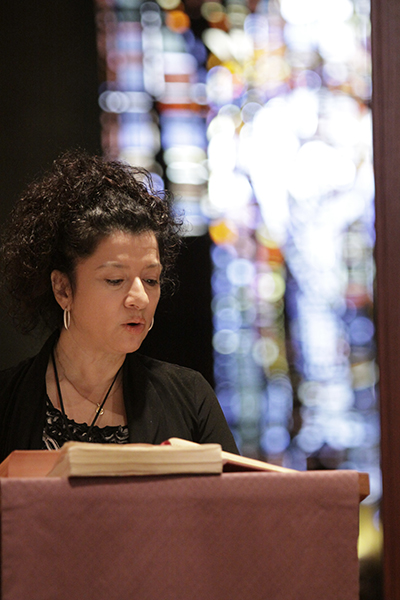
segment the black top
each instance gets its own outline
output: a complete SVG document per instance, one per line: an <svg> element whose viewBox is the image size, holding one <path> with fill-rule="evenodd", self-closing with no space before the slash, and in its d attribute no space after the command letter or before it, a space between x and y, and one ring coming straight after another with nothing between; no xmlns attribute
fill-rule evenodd
<svg viewBox="0 0 400 600"><path fill-rule="evenodd" d="M61 448L64 443L72 439L76 441L99 443L113 443L122 444L129 443L129 431L126 425L111 426L109 425L102 427L95 425L91 427L85 422L80 423L68 418L67 417L68 429L67 429L64 417L61 411L54 407L49 398L47 398L46 405L46 416L42 439L42 449L53 450ZM90 430L90 437L88 440L88 436Z"/></svg>
<svg viewBox="0 0 400 600"><path fill-rule="evenodd" d="M201 443L219 443L225 451L239 453L217 399L211 387L201 374L193 370L146 357L135 352L127 355L123 367L123 390L130 443L147 443L158 444L173 436ZM45 376L51 350L57 340L58 332L55 332L46 342L38 355L0 373L0 461L15 449L40 449L46 418L46 402L47 398Z"/></svg>

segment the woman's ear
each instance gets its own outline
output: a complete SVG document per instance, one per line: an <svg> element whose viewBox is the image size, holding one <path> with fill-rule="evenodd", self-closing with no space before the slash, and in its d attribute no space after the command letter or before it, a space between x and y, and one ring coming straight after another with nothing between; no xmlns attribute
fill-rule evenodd
<svg viewBox="0 0 400 600"><path fill-rule="evenodd" d="M72 290L69 278L66 274L62 272L57 270L53 270L51 274L51 280L54 296L57 302L63 310L71 308L72 296Z"/></svg>

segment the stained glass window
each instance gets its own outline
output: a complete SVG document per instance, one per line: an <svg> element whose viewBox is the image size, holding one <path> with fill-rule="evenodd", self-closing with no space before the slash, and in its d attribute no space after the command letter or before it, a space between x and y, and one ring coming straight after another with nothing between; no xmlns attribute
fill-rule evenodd
<svg viewBox="0 0 400 600"><path fill-rule="evenodd" d="M104 153L150 169L157 185L170 188L187 217L187 235L201 235L208 231L212 239L213 343L216 392L242 453L295 468L353 468L371 473L371 504L380 498L379 421L376 390L377 374L373 313L374 241L369 0L279 0L185 1L97 0L98 41L102 82L99 95Z"/></svg>

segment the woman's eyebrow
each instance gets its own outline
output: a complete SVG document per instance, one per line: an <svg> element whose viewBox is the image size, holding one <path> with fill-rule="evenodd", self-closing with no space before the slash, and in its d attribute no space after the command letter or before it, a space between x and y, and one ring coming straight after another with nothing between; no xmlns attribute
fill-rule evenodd
<svg viewBox="0 0 400 600"><path fill-rule="evenodd" d="M105 263L96 267L96 270L100 270L101 269L110 267L121 268L125 268L125 264L124 266L122 263L111 261L109 261Z"/></svg>
<svg viewBox="0 0 400 600"><path fill-rule="evenodd" d="M115 261L109 261L95 268L98 270L111 267L124 269L125 268L130 268L126 265ZM155 262L144 266L143 268L148 269L162 269L162 266L160 262Z"/></svg>

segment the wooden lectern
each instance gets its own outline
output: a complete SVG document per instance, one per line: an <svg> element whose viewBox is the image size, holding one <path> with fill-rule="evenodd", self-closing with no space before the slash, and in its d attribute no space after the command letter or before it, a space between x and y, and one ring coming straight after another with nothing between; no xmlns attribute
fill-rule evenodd
<svg viewBox="0 0 400 600"><path fill-rule="evenodd" d="M324 471L276 473L248 472L190 476L74 478L34 478L0 477L1 504L2 600L311 600L358 600L359 584L357 548L360 489L358 472L353 471Z"/></svg>

